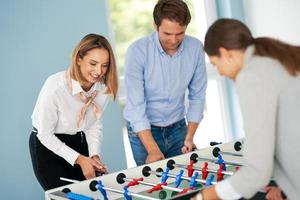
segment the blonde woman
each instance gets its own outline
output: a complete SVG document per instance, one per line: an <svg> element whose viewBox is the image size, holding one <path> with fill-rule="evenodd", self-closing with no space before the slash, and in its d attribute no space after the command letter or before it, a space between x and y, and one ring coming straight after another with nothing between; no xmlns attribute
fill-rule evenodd
<svg viewBox="0 0 300 200"><path fill-rule="evenodd" d="M89 34L84 37L74 49L70 66L66 71L59 72L50 76L46 81L39 94L32 116L33 130L31 134L29 143L32 162L34 171L37 178L44 190L47 190L64 185L68 183L60 180L61 177L70 179L83 180L95 177L96 173L107 173L107 169L101 160L99 152L102 138L102 127L101 118L105 108L110 99L115 99L118 87L115 59L112 49L107 39L102 36L95 34Z"/></svg>

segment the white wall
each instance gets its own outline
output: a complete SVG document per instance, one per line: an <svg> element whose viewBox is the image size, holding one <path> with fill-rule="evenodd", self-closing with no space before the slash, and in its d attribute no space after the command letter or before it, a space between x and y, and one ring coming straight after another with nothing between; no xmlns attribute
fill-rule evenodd
<svg viewBox="0 0 300 200"><path fill-rule="evenodd" d="M300 45L300 11L299 13L300 5L300 0L244 0L244 11L245 21L251 30L254 37L263 36L269 36L274 37L278 39L298 45Z"/></svg>
<svg viewBox="0 0 300 200"><path fill-rule="evenodd" d="M72 50L81 38L88 33L97 33L109 37L105 1L101 0L78 1L70 0L53 0L49 1L33 0L20 1L16 0L0 0L0 58L1 62L0 85L0 170L1 174L0 183L0 199L7 200L13 199L32 200L39 200L44 199L44 192L34 175L29 152L29 138L32 128L30 117L42 84L49 75L65 69L68 66ZM110 104L105 113L103 121L104 129L104 143L102 149L102 159L108 167L109 173L126 168L126 163L121 130L121 115L119 106L116 102Z"/></svg>

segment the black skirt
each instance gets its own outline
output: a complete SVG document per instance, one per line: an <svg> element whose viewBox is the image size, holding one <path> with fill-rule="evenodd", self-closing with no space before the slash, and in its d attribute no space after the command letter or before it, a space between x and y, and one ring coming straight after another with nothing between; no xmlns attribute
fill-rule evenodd
<svg viewBox="0 0 300 200"><path fill-rule="evenodd" d="M37 179L40 184L44 190L48 190L68 184L70 183L65 181L60 180L60 177L82 181L86 179L85 178L79 165L75 164L74 166L67 162L66 160L54 153L43 145L37 137L37 131L35 128L31 133L29 141L29 145L31 158L34 172ZM89 156L88 147L86 139L84 132L77 132L76 135L62 134L55 134L59 140L60 140L68 146L80 154L85 156Z"/></svg>

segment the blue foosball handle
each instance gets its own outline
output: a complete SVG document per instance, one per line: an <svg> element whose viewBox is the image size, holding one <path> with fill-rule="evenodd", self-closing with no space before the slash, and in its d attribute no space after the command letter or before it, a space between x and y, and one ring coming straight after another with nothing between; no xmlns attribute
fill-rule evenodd
<svg viewBox="0 0 300 200"><path fill-rule="evenodd" d="M86 196L78 194L71 192L69 192L66 194L68 199L73 200L95 200L93 198Z"/></svg>

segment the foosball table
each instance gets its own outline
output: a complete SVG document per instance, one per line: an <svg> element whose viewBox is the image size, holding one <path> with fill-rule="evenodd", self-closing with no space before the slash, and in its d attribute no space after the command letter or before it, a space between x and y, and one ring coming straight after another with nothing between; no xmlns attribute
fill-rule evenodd
<svg viewBox="0 0 300 200"><path fill-rule="evenodd" d="M45 196L45 200L91 200L102 199L106 200L117 199L124 199L128 200L141 199L149 200L168 199L188 199L193 196L199 191L204 188L214 184L233 174L242 164L241 160L242 156L241 150L242 142L237 141L224 144L218 144L214 146L163 160L113 173L101 176L91 179L67 185L46 191Z"/></svg>

